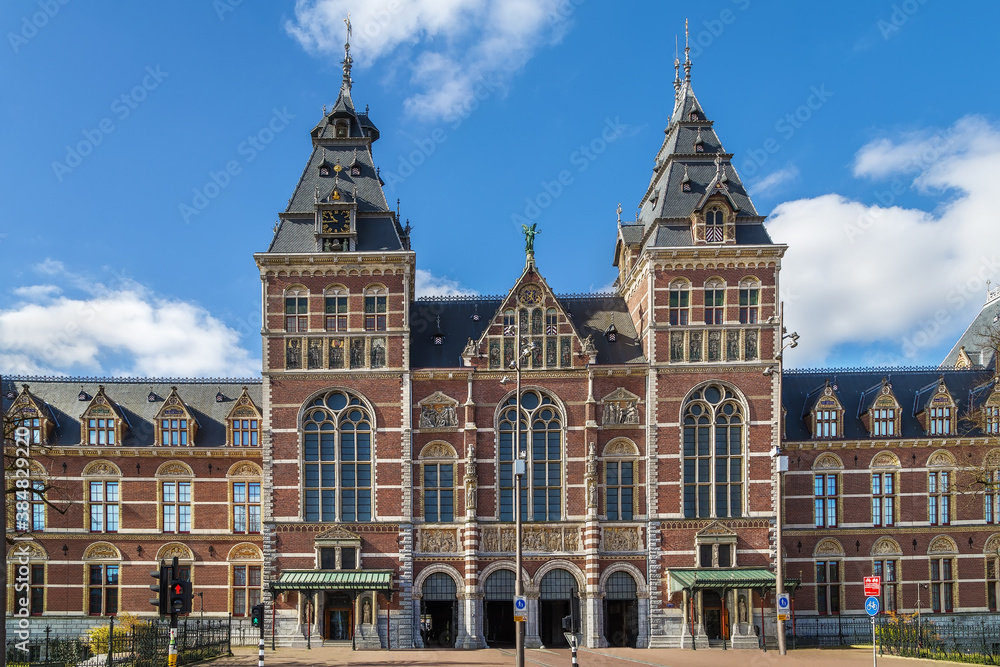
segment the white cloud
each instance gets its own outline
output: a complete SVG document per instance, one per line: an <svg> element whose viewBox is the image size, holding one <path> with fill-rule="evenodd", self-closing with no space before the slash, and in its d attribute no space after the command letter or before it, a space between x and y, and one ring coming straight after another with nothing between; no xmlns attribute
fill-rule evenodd
<svg viewBox="0 0 1000 667"><path fill-rule="evenodd" d="M868 205L833 194L781 204L774 210L767 227L775 241L790 245L781 272L782 295L787 304L787 326L803 335L794 357L795 364L822 364L834 347L844 344L866 345L874 343L892 351L868 361L872 363L939 363L928 356L930 347L958 338L985 300L986 280L1000 281L1000 227L995 223L995 174L1000 173L1000 128L978 118L968 116L943 132L907 136L900 142L880 138L858 151L855 174L881 177L896 176L896 180L874 193L880 204ZM949 196L932 212L895 205L899 195L914 187L924 191L946 192Z"/></svg>
<svg viewBox="0 0 1000 667"><path fill-rule="evenodd" d="M168 377L187 376L251 376L259 374L260 366L239 344L240 335L198 305L154 296L129 281L126 286L111 288L99 284L98 293L79 297L55 296L56 286L34 286L17 290L22 301L0 312L0 369L21 374L82 374Z"/></svg>
<svg viewBox="0 0 1000 667"><path fill-rule="evenodd" d="M431 272L417 268L416 275L415 293L417 298L428 296L443 296L474 295L478 292L464 287L457 281L444 277L435 276Z"/></svg>
<svg viewBox="0 0 1000 667"><path fill-rule="evenodd" d="M13 290L13 293L30 301L37 301L49 299L61 293L63 289L55 285L45 284L43 285L35 285L18 287Z"/></svg>
<svg viewBox="0 0 1000 667"><path fill-rule="evenodd" d="M308 51L325 57L342 55L346 34L344 19L350 10L352 25L352 56L360 66L366 66L381 58L391 57L408 71L409 80L418 90L405 101L406 109L417 116L432 118L457 116L479 95L493 95L510 73L526 64L539 47L559 41L579 0L377 0L360 4L347 0L296 0L295 20L286 22L286 30Z"/></svg>
<svg viewBox="0 0 1000 667"><path fill-rule="evenodd" d="M782 185L796 178L800 171L793 165L775 171L751 183L748 188L752 195L761 195L768 194L777 189Z"/></svg>

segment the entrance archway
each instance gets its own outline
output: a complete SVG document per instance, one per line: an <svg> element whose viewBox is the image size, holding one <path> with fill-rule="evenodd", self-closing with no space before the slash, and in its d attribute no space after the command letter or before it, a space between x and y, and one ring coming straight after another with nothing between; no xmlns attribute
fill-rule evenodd
<svg viewBox="0 0 1000 667"><path fill-rule="evenodd" d="M420 628L424 646L428 647L453 648L455 644L457 621L457 587L453 578L444 572L437 572L429 576L422 584Z"/></svg>
<svg viewBox="0 0 1000 667"><path fill-rule="evenodd" d="M548 648L567 647L568 645L563 634L562 619L572 614L579 625L579 601L576 581L571 573L563 569L552 569L541 578L539 589L539 636L543 645Z"/></svg>
<svg viewBox="0 0 1000 667"><path fill-rule="evenodd" d="M515 626L513 618L513 600L515 588L515 580L514 571L502 569L494 572L487 577L484 582L484 632L487 645L493 648L514 646L515 641Z"/></svg>
<svg viewBox="0 0 1000 667"><path fill-rule="evenodd" d="M636 582L631 575L623 571L618 571L609 575L605 589L604 603L605 637L611 646L636 648L638 634L638 599Z"/></svg>
<svg viewBox="0 0 1000 667"><path fill-rule="evenodd" d="M728 638L727 627L727 622L725 606L722 599L717 591L713 590L704 590L702 593L702 600L704 619L704 627L706 635L710 641L724 639Z"/></svg>

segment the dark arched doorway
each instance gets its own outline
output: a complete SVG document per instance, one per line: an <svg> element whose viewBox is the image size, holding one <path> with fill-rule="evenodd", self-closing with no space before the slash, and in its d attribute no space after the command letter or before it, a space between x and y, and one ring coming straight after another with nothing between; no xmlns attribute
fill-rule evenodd
<svg viewBox="0 0 1000 667"><path fill-rule="evenodd" d="M497 570L488 576L484 582L484 632L487 645L493 648L513 646L515 641L515 626L513 618L513 601L515 586L515 579L514 572L510 570Z"/></svg>
<svg viewBox="0 0 1000 667"><path fill-rule="evenodd" d="M704 617L704 628L709 641L728 639L726 611L722 599L717 591L713 590L704 590L702 593L702 601Z"/></svg>
<svg viewBox="0 0 1000 667"><path fill-rule="evenodd" d="M425 647L442 648L453 648L455 644L457 621L457 587L453 578L445 573L439 572L431 575L423 582L421 594L421 606L420 627L421 635Z"/></svg>
<svg viewBox="0 0 1000 667"><path fill-rule="evenodd" d="M619 571L611 574L606 582L604 600L605 637L610 646L635 648L638 635L638 606L637 587L634 578L626 572Z"/></svg>
<svg viewBox="0 0 1000 667"><path fill-rule="evenodd" d="M563 569L554 569L544 575L540 583L539 614L539 635L542 643L546 648L564 647L568 646L563 634L562 621L564 617L572 615L579 626L579 601L576 581L572 574Z"/></svg>

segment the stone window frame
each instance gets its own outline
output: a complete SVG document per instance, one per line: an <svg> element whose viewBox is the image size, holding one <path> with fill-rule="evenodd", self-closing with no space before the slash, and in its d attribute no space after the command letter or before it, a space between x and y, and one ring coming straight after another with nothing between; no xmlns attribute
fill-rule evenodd
<svg viewBox="0 0 1000 667"><path fill-rule="evenodd" d="M121 530L121 501L123 488L122 473L119 467L110 461L98 460L90 463L86 466L81 474L84 486L83 495L85 499L83 517L83 528L85 532L93 534L115 534ZM92 530L91 513L92 504L91 495L91 482L102 484L102 498L106 498L107 482L113 482L117 484L117 494L118 500L112 503L106 500L98 501L105 508L102 512L102 530ZM106 507L112 504L116 507L117 530L113 531L107 531L107 514Z"/></svg>
<svg viewBox="0 0 1000 667"><path fill-rule="evenodd" d="M91 617L115 615L121 611L122 605L122 586L121 579L123 558L119 549L109 542L96 542L87 547L82 557L83 565L83 581L82 592L84 615ZM91 572L92 566L101 566L102 580L102 610L100 614L90 614ZM115 587L116 597L116 608L110 615L107 611L107 570L109 566L117 567L117 578Z"/></svg>
<svg viewBox="0 0 1000 667"><path fill-rule="evenodd" d="M332 333L346 333L351 330L350 321L351 312L350 303L350 289L341 283L334 283L324 288L323 299L324 331ZM330 300L334 300L335 312L329 313ZM339 309L341 305L347 306L343 314ZM344 300L343 304L338 303L340 299Z"/></svg>
<svg viewBox="0 0 1000 667"><path fill-rule="evenodd" d="M285 288L282 292L282 329L287 333L308 333L311 329L310 323L311 307L311 297L309 289L304 285L296 283ZM294 299L294 312L289 313L289 299ZM305 312L300 311L304 300Z"/></svg>
<svg viewBox="0 0 1000 667"><path fill-rule="evenodd" d="M462 516L457 505L459 484L458 483L458 468L459 458L456 450L450 443L440 440L435 440L422 447L418 459L419 491L418 506L419 516L424 523L451 523L461 520ZM451 520L442 519L439 510L437 519L430 521L426 520L427 510L427 488L425 484L425 468L429 465L452 465L451 508ZM434 488L442 491L448 487L439 486Z"/></svg>
<svg viewBox="0 0 1000 667"><path fill-rule="evenodd" d="M165 535L188 535L195 532L197 508L195 489L195 474L193 470L187 463L177 460L169 460L159 466L154 476L156 483L157 521L157 531ZM164 483L188 483L190 487L190 500L184 504L178 499L169 503L164 500ZM179 509L175 517L175 529L167 532L164 527L164 507L171 504ZM179 508L182 504L189 507L189 518L190 526L188 531L179 531L180 521ZM180 487L175 488L175 498L179 498Z"/></svg>
<svg viewBox="0 0 1000 667"><path fill-rule="evenodd" d="M227 609L234 617L244 617L249 615L252 608L253 596L249 596L249 592L255 588L258 592L255 603L261 602L263 595L263 554L257 546L251 543L241 543L234 546L227 555L227 586L228 594ZM241 613L237 612L235 602L237 589L244 591L244 596L245 611ZM236 571L238 567L246 567L246 585L236 586ZM259 579L256 586L250 586L250 567L257 567Z"/></svg>
<svg viewBox="0 0 1000 667"><path fill-rule="evenodd" d="M388 331L388 317L389 311L388 300L389 290L383 283L370 283L363 288L363 313L364 317L363 330L370 333L383 332ZM368 313L369 305L369 300L372 300L372 312ZM380 304L383 310L379 311Z"/></svg>
<svg viewBox="0 0 1000 667"><path fill-rule="evenodd" d="M262 533L263 514L263 472L257 464L250 461L244 461L233 464L227 472L226 478L228 495L227 497L229 509L228 514L229 530L232 534L247 535L258 535ZM239 504L247 508L246 524L248 529L242 531L236 531L236 515L235 486L238 482L248 484L246 491L247 501ZM250 531L250 508L253 504L258 506L258 531ZM258 484L260 488L259 500L256 504L249 501L249 486L252 482Z"/></svg>
<svg viewBox="0 0 1000 667"><path fill-rule="evenodd" d="M638 495L638 465L640 458L639 449L631 439L626 437L617 437L606 443L600 459L602 464L602 474L600 484L602 491L602 499L601 514L604 520L613 521L634 521L639 514L636 510ZM622 518L620 510L618 517L610 518L608 514L608 500L610 496L608 481L608 463L619 463L619 482L621 473L620 463L632 463L631 501L630 518ZM624 488L623 484L618 483L618 488Z"/></svg>
<svg viewBox="0 0 1000 667"><path fill-rule="evenodd" d="M817 543L813 553L813 570L814 608L818 615L840 615L844 610L845 580L843 567L845 556L843 548L838 539L830 538L824 538ZM821 610L820 605L820 586L824 586L826 590L826 603ZM836 564L837 582L830 582L830 564ZM819 564L823 562L825 582L819 583ZM836 610L834 608L832 592L836 594Z"/></svg>
<svg viewBox="0 0 1000 667"><path fill-rule="evenodd" d="M670 326L686 326L690 324L691 299L692 287L691 282L685 278L678 277L671 280L668 287L668 322Z"/></svg>
<svg viewBox="0 0 1000 667"><path fill-rule="evenodd" d="M45 549L40 543L32 541L24 541L13 544L8 550L7 556L8 572L8 582L7 609L12 617L19 608L19 600L24 599L28 602L29 616L44 616L47 608L47 593L49 588L46 584L49 580L49 557ZM31 611L33 591L36 587L41 590L41 611L37 613ZM20 574L26 574L28 578L28 591L17 591L13 584L17 581ZM34 569L37 565L42 567L42 584L37 586L34 582ZM18 573L20 567L26 567L28 572ZM26 550L31 553L25 553L21 550Z"/></svg>

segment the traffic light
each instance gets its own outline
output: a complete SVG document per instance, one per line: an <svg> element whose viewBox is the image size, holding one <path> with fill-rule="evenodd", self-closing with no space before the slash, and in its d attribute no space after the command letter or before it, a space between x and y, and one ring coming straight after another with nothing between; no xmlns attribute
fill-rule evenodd
<svg viewBox="0 0 1000 667"><path fill-rule="evenodd" d="M170 583L168 594L168 613L186 614L191 612L192 604L192 586L190 581L179 579L173 579Z"/></svg>
<svg viewBox="0 0 1000 667"><path fill-rule="evenodd" d="M256 628L263 627L264 613L264 604L255 604L251 610L251 625Z"/></svg>
<svg viewBox="0 0 1000 667"><path fill-rule="evenodd" d="M170 576L169 578L170 569L162 560L159 569L150 572L150 576L157 579L157 583L149 586L150 590L157 594L157 597L151 598L149 602L158 609L159 615L165 615L169 614L169 610L168 593Z"/></svg>
<svg viewBox="0 0 1000 667"><path fill-rule="evenodd" d="M562 617L561 622L563 632L573 632L573 618L571 614L566 616Z"/></svg>

